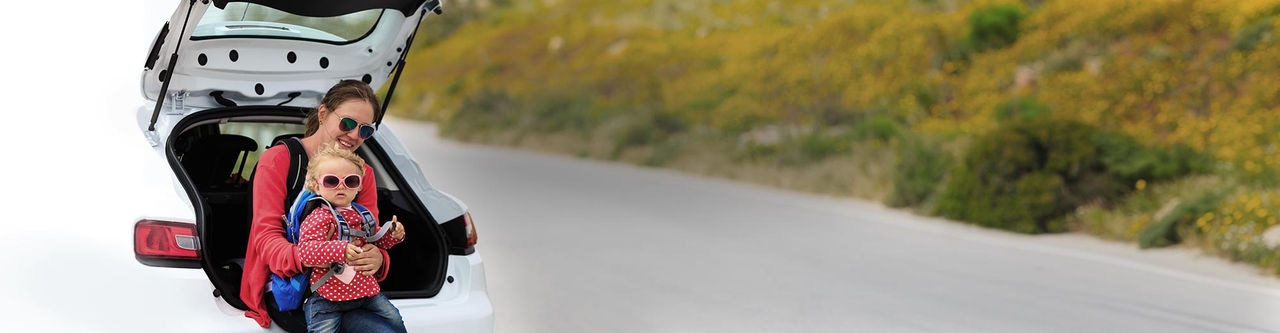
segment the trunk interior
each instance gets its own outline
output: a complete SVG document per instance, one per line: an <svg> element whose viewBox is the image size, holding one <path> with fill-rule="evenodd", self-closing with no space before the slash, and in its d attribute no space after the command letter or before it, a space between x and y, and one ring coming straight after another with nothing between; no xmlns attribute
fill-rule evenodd
<svg viewBox="0 0 1280 333"><path fill-rule="evenodd" d="M187 117L176 126L168 142L170 162L181 170L179 174L196 209L204 269L215 287L214 297L223 297L230 305L242 309L247 308L239 297L243 260L246 250L252 214L252 177L258 158L263 151L280 139L292 136L300 136L303 131L302 121L306 111L301 109L274 107L241 108L214 110ZM387 278L380 283L383 293L390 298L429 298L438 293L444 280L447 260L447 246L442 229L408 185L375 139L369 139L356 152L374 167L378 194L379 221L389 221L394 214L406 228L405 241L388 250L391 265Z"/></svg>

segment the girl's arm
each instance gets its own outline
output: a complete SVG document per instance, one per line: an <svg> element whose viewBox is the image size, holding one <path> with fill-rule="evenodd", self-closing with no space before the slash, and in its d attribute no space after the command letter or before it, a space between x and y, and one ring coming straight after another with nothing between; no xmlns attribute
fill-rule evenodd
<svg viewBox="0 0 1280 333"><path fill-rule="evenodd" d="M385 228L395 228L386 232L383 237L373 243L378 247L384 249L388 249L397 244L402 242L404 237L403 226L394 215L392 221L387 223L382 226L377 226L378 229ZM374 230L375 233L380 230Z"/></svg>
<svg viewBox="0 0 1280 333"><path fill-rule="evenodd" d="M303 266L322 267L334 262L345 262L346 247L349 242L337 240L331 240L332 233L336 226L336 221L331 211L324 207L318 207L310 213L300 226L300 231L298 249L298 258Z"/></svg>

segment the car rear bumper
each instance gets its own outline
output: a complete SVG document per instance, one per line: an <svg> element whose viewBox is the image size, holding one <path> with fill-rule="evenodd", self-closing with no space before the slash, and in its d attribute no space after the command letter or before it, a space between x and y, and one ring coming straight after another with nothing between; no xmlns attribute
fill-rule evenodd
<svg viewBox="0 0 1280 333"><path fill-rule="evenodd" d="M391 302L397 306L409 332L494 332L494 318L493 308L487 293L483 263L478 252L465 256L453 255L449 256L449 269L446 273L453 282L446 282L437 296L427 299L395 299Z"/></svg>
<svg viewBox="0 0 1280 333"><path fill-rule="evenodd" d="M453 277L452 282L446 282L436 297L419 299L391 299L392 303L396 306L402 317L409 332L443 332L492 333L494 329L494 312L487 291L483 262L478 252L466 256L450 255L447 277ZM234 309L219 299L218 304L227 320L218 320L224 325L217 328L207 327L214 331L228 332L233 331L245 331L264 332L251 319L244 317L244 311ZM274 325L265 331L272 332L285 332Z"/></svg>
<svg viewBox="0 0 1280 333"><path fill-rule="evenodd" d="M127 284L113 288L97 289L93 298L80 293L69 293L73 288L46 291L39 297L32 297L23 320L17 323L18 331L25 331L24 325L33 325L31 331L173 332L284 332L279 327L261 328L241 310L231 307L221 298L211 297L212 287L205 272L199 269L149 267L137 263L132 256L108 257L84 266L122 276L147 276L151 279L119 279ZM447 274L454 282L446 282L435 297L418 299L393 299L410 332L476 332L489 333L494 331L494 311L487 292L483 262L478 251L467 256L449 255ZM68 311L79 314L66 317Z"/></svg>

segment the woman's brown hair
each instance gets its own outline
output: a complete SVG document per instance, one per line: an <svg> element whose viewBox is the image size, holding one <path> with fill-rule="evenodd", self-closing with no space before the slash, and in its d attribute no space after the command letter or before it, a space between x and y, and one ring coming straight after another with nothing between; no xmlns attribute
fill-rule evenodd
<svg viewBox="0 0 1280 333"><path fill-rule="evenodd" d="M379 105L376 94L369 85L359 80L346 79L340 81L328 90L322 99L320 104L324 106L330 113L343 103L351 99L361 99L365 100L371 104L374 110L374 119L380 119L382 110ZM318 107L310 113L304 123L305 127L304 137L308 137L318 131L320 115Z"/></svg>

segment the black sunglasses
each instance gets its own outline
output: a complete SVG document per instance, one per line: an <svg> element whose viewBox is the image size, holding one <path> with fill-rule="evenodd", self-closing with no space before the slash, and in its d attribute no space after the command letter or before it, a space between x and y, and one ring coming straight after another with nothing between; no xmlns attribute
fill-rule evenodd
<svg viewBox="0 0 1280 333"><path fill-rule="evenodd" d="M359 124L359 122L349 117L341 117L338 128L344 132L348 132L357 128L360 128L358 133L361 139L367 139L371 137L376 129L372 125L366 124Z"/></svg>

